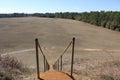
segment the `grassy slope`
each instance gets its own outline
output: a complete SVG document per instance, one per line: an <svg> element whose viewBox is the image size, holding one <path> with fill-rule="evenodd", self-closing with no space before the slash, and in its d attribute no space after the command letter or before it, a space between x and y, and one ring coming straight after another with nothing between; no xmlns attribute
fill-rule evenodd
<svg viewBox="0 0 120 80"><path fill-rule="evenodd" d="M87 62L92 63L96 60L102 61L105 60L119 59L120 57L119 51L120 49L120 33L115 31L113 31L106 29L98 27L85 23L78 21L63 19L59 19L41 18L1 18L0 21L0 52L3 53L14 51L31 48L34 48L34 38L38 37L40 40L40 42L49 60L55 61L56 59L64 49L73 36L77 38L76 41L76 45L75 64L75 69L79 71L82 68L86 68L83 66L80 67L80 65L86 65L85 63ZM35 66L35 59L34 52L36 51L31 51L33 52L27 52L29 53L24 52L20 54L17 54L11 55L16 57L19 59L24 61L24 63L30 66ZM65 59L67 63L69 63L70 63L70 58L67 56L70 56L70 54L66 54ZM83 49L95 49L91 51L87 51ZM100 51L96 51L96 49L100 49ZM26 57L29 57L29 59L26 59ZM66 67L69 65L69 64L67 64Z"/></svg>

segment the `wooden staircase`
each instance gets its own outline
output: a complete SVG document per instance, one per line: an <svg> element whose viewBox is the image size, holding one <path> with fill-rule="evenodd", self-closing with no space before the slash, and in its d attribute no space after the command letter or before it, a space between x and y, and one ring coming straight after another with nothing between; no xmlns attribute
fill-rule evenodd
<svg viewBox="0 0 120 80"><path fill-rule="evenodd" d="M54 64L48 63L48 61L44 53L43 52L41 47L39 43L37 38L35 39L36 53L36 57L37 71L37 77L33 80L76 80L74 79L72 73L73 75L73 70L74 56L74 52L75 38L72 39L72 40L61 55L60 56ZM62 57L63 57L65 53L72 44L72 49L71 64L71 73L69 74L62 71L62 64L63 60ZM39 66L39 53L38 51L39 49L42 54L43 58L44 63L43 61L44 65L44 72L42 73L38 70L40 69Z"/></svg>

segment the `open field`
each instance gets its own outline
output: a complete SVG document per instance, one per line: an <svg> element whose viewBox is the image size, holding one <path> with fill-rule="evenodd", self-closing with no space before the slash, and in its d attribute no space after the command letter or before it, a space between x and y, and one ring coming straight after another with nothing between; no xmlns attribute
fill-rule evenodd
<svg viewBox="0 0 120 80"><path fill-rule="evenodd" d="M35 48L34 41L35 37L39 38L39 41L42 47L44 52L48 59L50 61L54 62L59 56L66 47L69 42L71 41L72 37L76 37L75 54L75 63L74 69L75 67L75 73L79 75L83 75L83 76L88 73L80 73L83 71L87 70L87 68L94 68L96 69L96 66L100 66L97 64L100 63L102 64L107 61L108 62L113 61L120 60L120 32L118 32L99 27L94 26L83 22L71 20L63 19L42 18L41 18L32 17L30 18L0 18L0 54L2 54L3 55L8 53L11 56L15 56L25 64L30 67L35 68L35 53L34 46ZM70 48L69 50L65 56L64 59L65 60L64 65L64 70L68 71L71 69L67 67L70 65ZM91 67L91 65L94 65L95 67ZM118 68L120 69L120 65ZM118 76L120 75L119 73Z"/></svg>

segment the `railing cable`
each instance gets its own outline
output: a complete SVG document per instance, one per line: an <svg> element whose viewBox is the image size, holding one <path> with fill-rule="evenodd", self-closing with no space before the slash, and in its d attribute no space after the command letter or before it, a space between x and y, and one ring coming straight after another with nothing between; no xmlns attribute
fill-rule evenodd
<svg viewBox="0 0 120 80"><path fill-rule="evenodd" d="M62 58L63 56L69 48L71 46L72 42L72 40L68 45L60 56L59 58L58 56L58 58L53 66L54 70L55 69L57 68L58 70L59 65L58 67L59 62L58 64L59 61L57 60L61 59L60 62L61 60L60 66L61 66L60 70L62 71Z"/></svg>
<svg viewBox="0 0 120 80"><path fill-rule="evenodd" d="M71 42L73 41L71 41L64 51L61 55L62 57L71 45L73 43Z"/></svg>
<svg viewBox="0 0 120 80"><path fill-rule="evenodd" d="M59 58L58 56L58 58L55 62L53 66L53 68L58 70L62 71L63 66L62 65L63 60L62 59L64 55L71 45L72 45L72 49L71 62L71 74L70 74L72 78L73 71L74 57L74 52L75 42L75 38L72 39L72 40L65 49L64 51L60 56Z"/></svg>

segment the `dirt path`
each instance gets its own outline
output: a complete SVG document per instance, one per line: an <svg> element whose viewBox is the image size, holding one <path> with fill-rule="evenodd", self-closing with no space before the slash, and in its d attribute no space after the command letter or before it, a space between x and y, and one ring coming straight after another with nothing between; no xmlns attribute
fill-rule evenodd
<svg viewBox="0 0 120 80"><path fill-rule="evenodd" d="M31 49L26 49L15 51L5 53L1 54L1 56L10 55L21 53L25 52L34 51L36 49L33 48L29 48ZM112 51L119 52L120 50L120 49L102 49L90 48L83 48L85 49L80 49L78 50L87 51Z"/></svg>
<svg viewBox="0 0 120 80"><path fill-rule="evenodd" d="M99 52L102 51L115 52L120 52L120 49L106 49L94 48L83 48L85 49L80 49L78 50L84 51L88 51L92 52L97 51Z"/></svg>
<svg viewBox="0 0 120 80"><path fill-rule="evenodd" d="M22 64L24 64L31 68L35 68L36 67L36 63L35 60L36 62L35 55L35 49L34 48L30 48L28 49L24 49L16 51L9 52L1 54L1 56L3 56L8 55L16 58L22 62L24 63ZM117 53L115 54L114 55L115 56L116 56L118 55L116 54L120 52L120 49L107 49L93 48L77 48L74 50L81 52L82 51L86 53L90 53L94 52L92 53L96 52L99 53L106 52L107 57L108 55L107 56L108 52L110 54L111 52L112 56L114 52L115 53ZM48 59L49 63L53 64L52 63L56 60L56 57L60 56L53 53L56 53L51 51L53 50L49 49L51 50L46 52L46 48L45 51L43 47L43 51L44 51L46 56ZM50 55L55 55L55 57L53 56ZM41 57L40 59L42 59ZM29 58L26 58L27 57Z"/></svg>
<svg viewBox="0 0 120 80"><path fill-rule="evenodd" d="M30 51L34 51L36 49L33 48L29 48L31 49L26 49L15 51L4 53L0 55L2 56L9 55L13 55L14 54L26 52Z"/></svg>

